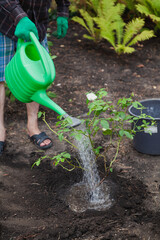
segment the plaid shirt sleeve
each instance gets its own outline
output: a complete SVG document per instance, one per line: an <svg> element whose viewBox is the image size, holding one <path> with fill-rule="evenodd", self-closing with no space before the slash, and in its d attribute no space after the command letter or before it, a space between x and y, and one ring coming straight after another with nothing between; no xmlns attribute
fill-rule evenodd
<svg viewBox="0 0 160 240"><path fill-rule="evenodd" d="M56 0L57 8L57 16L60 16L69 17L69 8L70 4L69 0Z"/></svg>
<svg viewBox="0 0 160 240"><path fill-rule="evenodd" d="M7 0L1 0L0 4L0 8L1 8L10 15L14 22L14 25L18 25L17 24L20 20L22 18L28 15L24 12L19 3L19 1Z"/></svg>
<svg viewBox="0 0 160 240"><path fill-rule="evenodd" d="M52 0L0 0L0 32L4 34L8 37L12 39L16 39L16 38L14 34L16 26L20 20L22 18L26 16L32 21L34 22L38 30L39 34L40 42L41 40L42 42L45 37L47 28L48 20L48 11L51 1ZM70 3L69 0L55 0L57 5L57 16L63 16L68 17L69 15L69 7Z"/></svg>

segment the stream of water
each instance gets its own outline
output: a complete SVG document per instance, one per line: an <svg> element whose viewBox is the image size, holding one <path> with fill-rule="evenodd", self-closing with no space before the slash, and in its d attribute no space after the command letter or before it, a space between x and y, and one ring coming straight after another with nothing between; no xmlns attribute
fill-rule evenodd
<svg viewBox="0 0 160 240"><path fill-rule="evenodd" d="M88 209L103 210L110 207L113 203L113 201L110 197L110 187L107 183L106 181L102 183L100 183L100 179L97 168L96 161L96 157L92 149L91 143L89 137L87 136L82 136L81 140L75 140L75 144L78 148L80 159L82 166L84 169L83 173L84 173L82 182L79 183L74 185L70 190L67 198L68 200L69 205L72 210L78 212L82 212ZM79 125L78 129L83 131L84 133L85 128L83 125Z"/></svg>

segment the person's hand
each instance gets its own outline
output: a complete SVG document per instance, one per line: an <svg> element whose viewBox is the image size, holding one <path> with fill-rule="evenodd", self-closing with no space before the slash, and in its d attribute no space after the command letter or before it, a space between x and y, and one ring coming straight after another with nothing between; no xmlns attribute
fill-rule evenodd
<svg viewBox="0 0 160 240"><path fill-rule="evenodd" d="M25 17L21 19L18 23L15 30L15 33L14 33L16 37L20 38L27 41L30 41L30 32L33 32L37 38L38 39L39 39L38 35L38 31L35 24L27 17Z"/></svg>
<svg viewBox="0 0 160 240"><path fill-rule="evenodd" d="M68 27L68 18L66 17L59 17L61 16L57 17L57 31L53 32L52 35L59 39L65 37L67 33Z"/></svg>

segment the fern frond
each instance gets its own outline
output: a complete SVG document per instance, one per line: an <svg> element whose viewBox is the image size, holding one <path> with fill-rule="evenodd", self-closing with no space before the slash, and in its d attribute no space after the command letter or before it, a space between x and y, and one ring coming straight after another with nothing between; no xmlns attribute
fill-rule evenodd
<svg viewBox="0 0 160 240"><path fill-rule="evenodd" d="M117 14L120 16L122 16L123 12L124 13L126 6L124 4L118 3L115 7L117 11Z"/></svg>
<svg viewBox="0 0 160 240"><path fill-rule="evenodd" d="M122 45L117 45L115 49L115 50L118 54L125 53L130 54L134 52L136 50L132 47L130 47Z"/></svg>
<svg viewBox="0 0 160 240"><path fill-rule="evenodd" d="M136 7L138 11L142 14L146 14L144 15L150 17L153 21L158 22L160 21L160 17L153 14L153 12L145 6L141 5L142 4L137 4Z"/></svg>
<svg viewBox="0 0 160 240"><path fill-rule="evenodd" d="M152 0L151 2L152 8L154 9L154 13L156 14L157 17L160 13L160 1L158 0Z"/></svg>
<svg viewBox="0 0 160 240"><path fill-rule="evenodd" d="M130 10L134 10L135 8L135 0L127 0L125 1L126 7Z"/></svg>
<svg viewBox="0 0 160 240"><path fill-rule="evenodd" d="M101 32L101 36L105 39L115 48L115 37L113 31L103 31L105 32Z"/></svg>
<svg viewBox="0 0 160 240"><path fill-rule="evenodd" d="M95 39L93 37L86 34L84 34L83 37L87 39L92 40L94 41Z"/></svg>
<svg viewBox="0 0 160 240"><path fill-rule="evenodd" d="M88 27L90 33L93 34L94 34L94 24L93 19L89 14L88 12L82 9L80 9L80 13L85 21Z"/></svg>
<svg viewBox="0 0 160 240"><path fill-rule="evenodd" d="M159 0L145 0L145 6L147 6L154 15L159 16L160 10L160 4Z"/></svg>
<svg viewBox="0 0 160 240"><path fill-rule="evenodd" d="M116 0L103 0L99 1L99 8L98 6L97 12L99 17L104 17L105 19L108 15L109 14L111 13L114 7L114 4Z"/></svg>
<svg viewBox="0 0 160 240"><path fill-rule="evenodd" d="M135 19L134 19L127 24L125 30L123 41L123 45L127 45L127 44L134 36L135 35L139 32L144 25L144 23L145 23L143 19L137 18Z"/></svg>
<svg viewBox="0 0 160 240"><path fill-rule="evenodd" d="M117 44L121 44L123 37L124 28L125 24L121 18L120 17L118 22L118 20L113 23L113 26L112 26L116 33L117 43Z"/></svg>
<svg viewBox="0 0 160 240"><path fill-rule="evenodd" d="M88 28L83 19L77 16L76 16L72 18L72 20L78 23L85 28L86 28L87 31L90 32L89 28Z"/></svg>
<svg viewBox="0 0 160 240"><path fill-rule="evenodd" d="M156 21L160 21L159 17L160 15L160 1L158 0L138 0L139 4L136 5L137 10L141 13L147 15L145 16L149 16L152 20L156 22Z"/></svg>
<svg viewBox="0 0 160 240"><path fill-rule="evenodd" d="M109 23L106 24L106 21L102 18L100 19L99 20L99 24L98 24L100 28L100 33L101 37L105 39L110 42L110 43L114 48L115 46L115 38L113 28L110 26L113 24Z"/></svg>
<svg viewBox="0 0 160 240"><path fill-rule="evenodd" d="M87 0L87 3L91 8L92 9L96 12L94 13L97 13L97 10L99 6L99 0Z"/></svg>
<svg viewBox="0 0 160 240"><path fill-rule="evenodd" d="M100 2L101 8L104 14L107 12L108 12L108 10L112 8L115 4L116 0L101 0Z"/></svg>
<svg viewBox="0 0 160 240"><path fill-rule="evenodd" d="M152 15L152 13L149 8L148 8L145 6L141 4L137 4L136 7L136 9L142 14L146 14L144 15L149 16L151 13Z"/></svg>
<svg viewBox="0 0 160 240"><path fill-rule="evenodd" d="M150 14L149 17L154 21L152 22L158 23L156 22L160 22L160 17L156 16L157 15Z"/></svg>
<svg viewBox="0 0 160 240"><path fill-rule="evenodd" d="M132 47L125 46L123 53L126 54L124 53L130 54L134 52L136 50Z"/></svg>
<svg viewBox="0 0 160 240"><path fill-rule="evenodd" d="M155 37L154 32L155 31L149 30L145 30L143 31L139 34L133 38L133 40L126 46L130 46L135 44L140 41L144 41L149 39L153 37Z"/></svg>
<svg viewBox="0 0 160 240"><path fill-rule="evenodd" d="M96 18L94 18L94 20L100 29L100 36L110 42L111 45L115 47L115 38L114 34L115 35L113 27L113 23L109 21L106 21L106 19L98 17Z"/></svg>

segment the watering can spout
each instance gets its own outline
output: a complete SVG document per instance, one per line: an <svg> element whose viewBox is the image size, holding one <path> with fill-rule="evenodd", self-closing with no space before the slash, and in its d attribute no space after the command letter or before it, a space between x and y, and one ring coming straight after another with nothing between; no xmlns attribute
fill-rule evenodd
<svg viewBox="0 0 160 240"><path fill-rule="evenodd" d="M64 110L48 97L46 93L46 90L42 89L37 91L31 96L31 100L36 102L42 105L47 107L48 108L49 108L54 111L60 115L64 115L67 113Z"/></svg>
<svg viewBox="0 0 160 240"><path fill-rule="evenodd" d="M69 118L71 121L71 122L68 127L69 128L74 128L80 125L82 124L80 123L82 123L80 119L76 118L71 116L66 113L64 113L66 114L62 116L65 118Z"/></svg>
<svg viewBox="0 0 160 240"><path fill-rule="evenodd" d="M49 108L54 111L60 115L62 115L64 119L65 118L69 118L71 121L71 122L68 127L70 128L72 127L76 127L80 125L81 123L82 122L78 119L74 117L72 117L65 112L64 110L48 97L45 90L43 89L37 91L32 95L31 100L36 102L42 105L47 107L48 108Z"/></svg>

